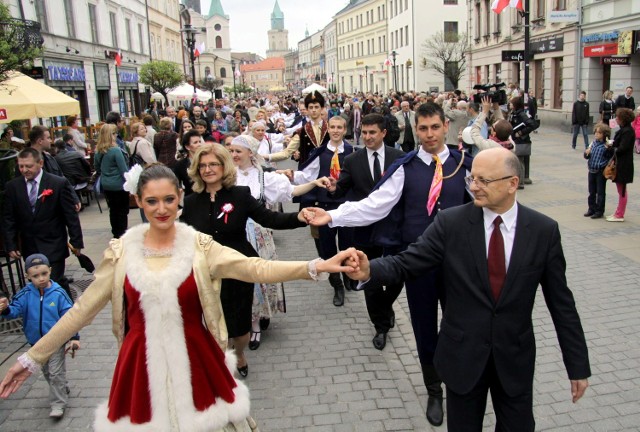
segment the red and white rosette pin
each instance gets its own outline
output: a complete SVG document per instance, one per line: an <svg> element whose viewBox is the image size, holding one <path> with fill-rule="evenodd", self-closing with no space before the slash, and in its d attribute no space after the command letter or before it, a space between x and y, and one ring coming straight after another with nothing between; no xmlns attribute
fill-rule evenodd
<svg viewBox="0 0 640 432"><path fill-rule="evenodd" d="M219 219L223 217L224 215L224 223L227 224L229 212L230 214L234 209L234 208L233 204L229 203L225 203L221 208L221 212L218 216L217 218Z"/></svg>
<svg viewBox="0 0 640 432"><path fill-rule="evenodd" d="M51 189L46 189L42 191L42 192L37 198L37 199L41 199L42 202L44 202L46 197L53 195L54 191Z"/></svg>

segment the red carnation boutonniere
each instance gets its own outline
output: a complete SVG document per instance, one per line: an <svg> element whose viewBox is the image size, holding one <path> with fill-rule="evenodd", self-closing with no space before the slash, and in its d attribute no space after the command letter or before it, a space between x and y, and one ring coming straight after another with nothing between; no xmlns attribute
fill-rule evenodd
<svg viewBox="0 0 640 432"><path fill-rule="evenodd" d="M223 217L224 215L224 223L227 224L228 218L229 213L230 213L234 210L234 206L230 203L225 203L221 208L221 212L218 216L217 218L219 219Z"/></svg>
<svg viewBox="0 0 640 432"><path fill-rule="evenodd" d="M42 193L36 198L40 199L41 197L42 202L44 202L46 197L53 195L54 191L51 189L46 189L42 191Z"/></svg>

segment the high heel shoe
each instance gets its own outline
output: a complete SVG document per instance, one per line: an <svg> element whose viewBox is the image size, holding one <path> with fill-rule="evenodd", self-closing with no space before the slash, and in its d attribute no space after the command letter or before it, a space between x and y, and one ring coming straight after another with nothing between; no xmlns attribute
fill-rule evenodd
<svg viewBox="0 0 640 432"><path fill-rule="evenodd" d="M241 377L246 378L248 375L248 364L244 365L246 366L241 367L237 367L237 370Z"/></svg>
<svg viewBox="0 0 640 432"><path fill-rule="evenodd" d="M258 332L251 331L251 338L249 343L248 346L250 350L256 350L258 349L260 345L261 331L256 331Z"/></svg>

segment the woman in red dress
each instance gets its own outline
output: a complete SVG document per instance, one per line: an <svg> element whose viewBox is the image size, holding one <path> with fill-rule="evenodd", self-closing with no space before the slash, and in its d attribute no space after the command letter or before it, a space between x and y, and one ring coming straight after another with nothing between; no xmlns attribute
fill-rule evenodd
<svg viewBox="0 0 640 432"><path fill-rule="evenodd" d="M95 431L255 431L257 426L249 416L249 393L245 385L234 378L235 359L232 353L225 353L227 337L219 296L221 278L274 282L298 279L318 279L320 272L349 270L339 264L350 255L346 251L327 261L295 262L269 261L248 257L214 242L212 238L176 221L181 193L177 179L171 170L161 164L154 164L144 169L139 179L128 179L128 190L135 191L138 204L150 222L133 227L120 239L112 240L92 284L54 328L15 363L0 384L0 397L5 398L17 390L32 373L59 347L81 328L87 325L108 302L112 301L114 332L120 347L108 401L97 407L94 427Z"/></svg>

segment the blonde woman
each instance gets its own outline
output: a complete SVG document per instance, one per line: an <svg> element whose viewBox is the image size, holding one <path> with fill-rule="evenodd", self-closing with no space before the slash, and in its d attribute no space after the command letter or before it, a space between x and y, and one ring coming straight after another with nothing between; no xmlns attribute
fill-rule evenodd
<svg viewBox="0 0 640 432"><path fill-rule="evenodd" d="M131 125L131 133L132 139L129 146L129 150L132 155L137 154L144 160L145 165L150 164L157 161L156 156L151 143L146 139L147 133L147 127L144 123L136 122Z"/></svg>
<svg viewBox="0 0 640 432"><path fill-rule="evenodd" d="M85 141L85 137L83 133L78 129L78 120L77 116L69 116L66 120L67 126L69 127L68 132L73 138L73 147L84 156L88 148L88 145Z"/></svg>
<svg viewBox="0 0 640 432"><path fill-rule="evenodd" d="M609 125L609 119L615 118L616 106L613 100L613 91L608 90L603 93L603 99L600 104L599 108L600 118L600 122Z"/></svg>
<svg viewBox="0 0 640 432"><path fill-rule="evenodd" d="M97 143L94 164L97 174L100 175L100 181L109 206L109 216L112 232L114 238L119 238L126 232L128 225L129 201L129 193L123 189L125 179L124 175L129 169L127 161L128 157L123 150L118 147L116 142L117 128L114 124L104 124L100 130Z"/></svg>

